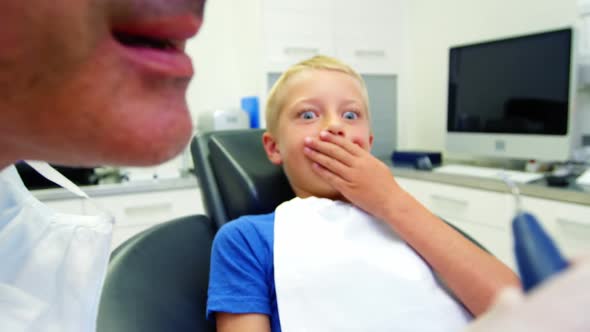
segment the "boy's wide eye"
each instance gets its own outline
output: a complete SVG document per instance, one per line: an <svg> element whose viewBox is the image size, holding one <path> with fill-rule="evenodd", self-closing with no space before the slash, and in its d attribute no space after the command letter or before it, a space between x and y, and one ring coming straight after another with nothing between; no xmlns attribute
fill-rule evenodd
<svg viewBox="0 0 590 332"><path fill-rule="evenodd" d="M343 118L350 120L354 120L358 118L359 117L357 113L352 111L348 111L343 114Z"/></svg>
<svg viewBox="0 0 590 332"><path fill-rule="evenodd" d="M300 114L300 118L307 120L313 119L317 117L316 116L315 112L311 111L305 111L301 113Z"/></svg>

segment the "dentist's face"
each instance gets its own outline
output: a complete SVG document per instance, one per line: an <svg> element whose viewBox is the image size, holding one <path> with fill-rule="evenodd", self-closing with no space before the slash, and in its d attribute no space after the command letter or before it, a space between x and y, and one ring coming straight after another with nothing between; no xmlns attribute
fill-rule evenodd
<svg viewBox="0 0 590 332"><path fill-rule="evenodd" d="M312 169L312 163L304 154L304 138L309 137L319 137L319 133L324 130L340 135L359 145L366 150L370 150L373 139L370 128L369 114L364 101L360 83L350 75L340 72L324 70L309 70L298 74L287 83L284 106L279 117L275 140L276 144L275 159L270 161L277 163L282 163L286 174L295 193L300 197L312 196L335 199L339 199L340 195L336 190L318 176Z"/></svg>
<svg viewBox="0 0 590 332"><path fill-rule="evenodd" d="M183 52L185 40L196 34L201 24L205 0L66 0L40 1L2 0L0 4L0 116L0 168L17 159L34 159L73 165L118 164L144 165L162 162L180 152L191 135L191 122L185 99L185 91L193 73L191 61Z"/></svg>

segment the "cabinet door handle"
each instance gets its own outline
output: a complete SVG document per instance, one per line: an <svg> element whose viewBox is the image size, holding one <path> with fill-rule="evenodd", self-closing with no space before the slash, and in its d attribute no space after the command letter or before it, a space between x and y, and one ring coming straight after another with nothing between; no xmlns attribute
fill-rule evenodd
<svg viewBox="0 0 590 332"><path fill-rule="evenodd" d="M588 241L590 238L590 223L574 220L562 218L557 218L556 220L560 227L562 234L566 236L568 240L577 242L578 243L583 243L585 248L588 248Z"/></svg>
<svg viewBox="0 0 590 332"><path fill-rule="evenodd" d="M130 217L136 217L149 216L153 217L154 215L169 214L172 210L172 203L160 203L156 204L139 206L126 207L124 210L125 214Z"/></svg>
<svg viewBox="0 0 590 332"><path fill-rule="evenodd" d="M319 53L319 49L317 48L296 47L287 47L283 49L285 54L290 56L297 55L310 55L308 56L314 55L318 55Z"/></svg>
<svg viewBox="0 0 590 332"><path fill-rule="evenodd" d="M387 55L386 54L385 50L373 49L358 49L360 50L355 50L354 54L356 57L363 58L383 58Z"/></svg>
<svg viewBox="0 0 590 332"><path fill-rule="evenodd" d="M559 224L563 226L574 226L579 227L586 228L590 230L590 222L585 222L574 220L562 218L558 218L556 219Z"/></svg>
<svg viewBox="0 0 590 332"><path fill-rule="evenodd" d="M430 195L430 196L433 200L444 201L452 203L457 205L468 206L469 204L469 202L465 200L463 200L452 198L446 197L441 195L433 194L434 195Z"/></svg>

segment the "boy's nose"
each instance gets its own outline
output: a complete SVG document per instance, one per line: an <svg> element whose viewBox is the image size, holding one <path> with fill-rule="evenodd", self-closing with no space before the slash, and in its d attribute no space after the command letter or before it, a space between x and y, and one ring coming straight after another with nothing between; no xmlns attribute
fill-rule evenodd
<svg viewBox="0 0 590 332"><path fill-rule="evenodd" d="M345 137L345 132L343 127L341 123L339 122L334 121L330 122L325 130L331 133L331 134Z"/></svg>

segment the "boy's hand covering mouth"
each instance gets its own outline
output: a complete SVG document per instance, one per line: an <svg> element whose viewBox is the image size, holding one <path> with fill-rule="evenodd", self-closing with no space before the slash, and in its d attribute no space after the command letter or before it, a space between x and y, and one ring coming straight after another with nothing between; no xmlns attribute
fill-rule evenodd
<svg viewBox="0 0 590 332"><path fill-rule="evenodd" d="M335 135L329 132L322 131L319 139L308 137L305 140L304 154L313 162L313 171L342 194L348 201L369 213L382 220L387 220L388 211L392 210L399 194L404 193L396 182L389 168L384 164L358 145L341 136Z"/></svg>

